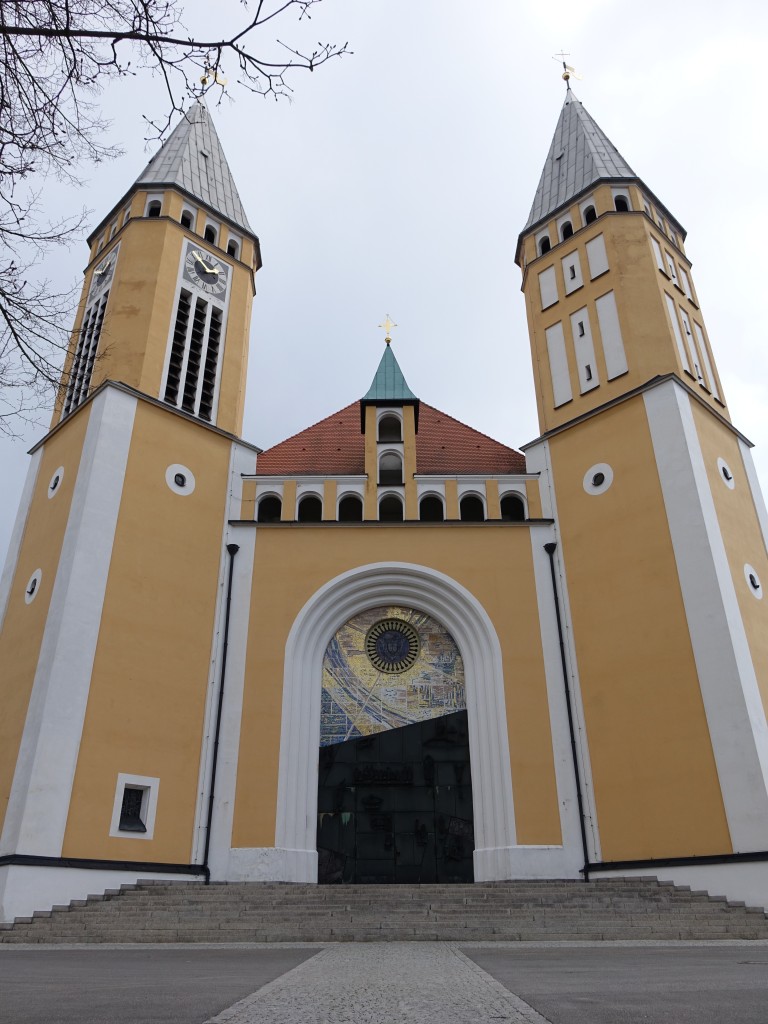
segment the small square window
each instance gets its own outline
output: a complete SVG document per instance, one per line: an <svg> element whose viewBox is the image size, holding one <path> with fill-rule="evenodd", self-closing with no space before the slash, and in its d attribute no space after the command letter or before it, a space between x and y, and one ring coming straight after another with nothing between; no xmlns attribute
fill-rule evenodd
<svg viewBox="0 0 768 1024"><path fill-rule="evenodd" d="M146 833L147 829L145 822L146 810L145 808L147 789L130 786L125 786L123 793L120 813L119 830L124 831Z"/></svg>

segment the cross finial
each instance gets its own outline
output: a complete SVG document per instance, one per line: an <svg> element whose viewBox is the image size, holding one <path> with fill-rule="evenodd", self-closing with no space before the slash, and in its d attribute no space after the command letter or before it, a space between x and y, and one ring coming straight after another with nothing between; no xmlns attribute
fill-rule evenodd
<svg viewBox="0 0 768 1024"><path fill-rule="evenodd" d="M580 76L576 73L575 68L566 63L565 58L571 55L570 53L561 51L560 53L554 55L553 58L562 64L563 70L562 77L566 84L567 91L570 91L570 80L572 76L580 80Z"/></svg>
<svg viewBox="0 0 768 1024"><path fill-rule="evenodd" d="M391 340L391 331L399 325L395 324L392 320L387 312L384 322L377 326L385 330L385 343L390 346Z"/></svg>

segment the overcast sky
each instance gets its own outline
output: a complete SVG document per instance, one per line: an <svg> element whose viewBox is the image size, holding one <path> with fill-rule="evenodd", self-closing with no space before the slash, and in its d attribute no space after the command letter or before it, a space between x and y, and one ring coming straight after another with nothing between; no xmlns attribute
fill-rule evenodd
<svg viewBox="0 0 768 1024"><path fill-rule="evenodd" d="M323 0L308 27L284 20L273 30L282 40L348 40L354 54L293 78L293 103L266 101L237 92L212 113L252 226L261 238L264 266L257 276L244 437L266 448L360 397L368 388L382 352L383 331L376 329L388 311L399 326L393 335L396 354L410 387L421 399L510 445L519 447L538 433L521 279L513 260L517 235L525 223L562 103L565 88L552 55L564 49L584 79L573 84L575 93L637 173L688 229L687 253L733 421L757 446L755 457L764 485L768 482L768 354L765 343L766 121L764 106L768 5L758 0L692 0L634 3L606 0L523 2L512 0ZM158 115L164 103L160 82L141 76L111 85L102 99L125 155L114 163L84 170L82 192L47 182L45 197L53 213L88 205L94 225L127 190L148 159L142 114ZM19 442L1 442L0 554L7 543L27 464L26 449L44 432L41 427ZM46 275L62 286L87 262L85 242L68 257L50 260ZM239 13L237 0L216 0L216 33L223 12Z"/></svg>

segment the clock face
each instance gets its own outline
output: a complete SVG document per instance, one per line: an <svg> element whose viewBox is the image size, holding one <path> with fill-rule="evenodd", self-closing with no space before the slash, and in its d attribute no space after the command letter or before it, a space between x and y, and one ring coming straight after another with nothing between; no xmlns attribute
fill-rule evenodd
<svg viewBox="0 0 768 1024"><path fill-rule="evenodd" d="M92 296L106 289L110 283L113 277L118 254L119 245L114 247L98 264L94 270L91 282L89 296Z"/></svg>
<svg viewBox="0 0 768 1024"><path fill-rule="evenodd" d="M227 290L229 268L215 256L200 247L192 245L187 248L184 264L184 277L198 288L212 295L222 295Z"/></svg>

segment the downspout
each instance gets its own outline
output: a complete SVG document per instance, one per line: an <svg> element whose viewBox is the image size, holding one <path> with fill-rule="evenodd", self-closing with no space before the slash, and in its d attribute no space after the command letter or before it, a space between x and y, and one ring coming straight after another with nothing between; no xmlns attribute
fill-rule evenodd
<svg viewBox="0 0 768 1024"><path fill-rule="evenodd" d="M203 858L203 870L205 874L205 884L210 885L209 855L217 771L219 745L228 649L234 565L235 556L239 550L239 546L235 544L229 544L226 549L230 557L229 566L222 655L212 760L207 817L206 835Z"/></svg>
<svg viewBox="0 0 768 1024"><path fill-rule="evenodd" d="M590 863L588 850L580 769L577 752L577 746L570 690L568 679L568 672L560 607L554 558L554 554L558 544L554 542L550 542L544 545L544 550L549 554L553 596L555 606L562 672L564 686L572 756L584 864L582 871L585 883L589 881L589 869Z"/></svg>

